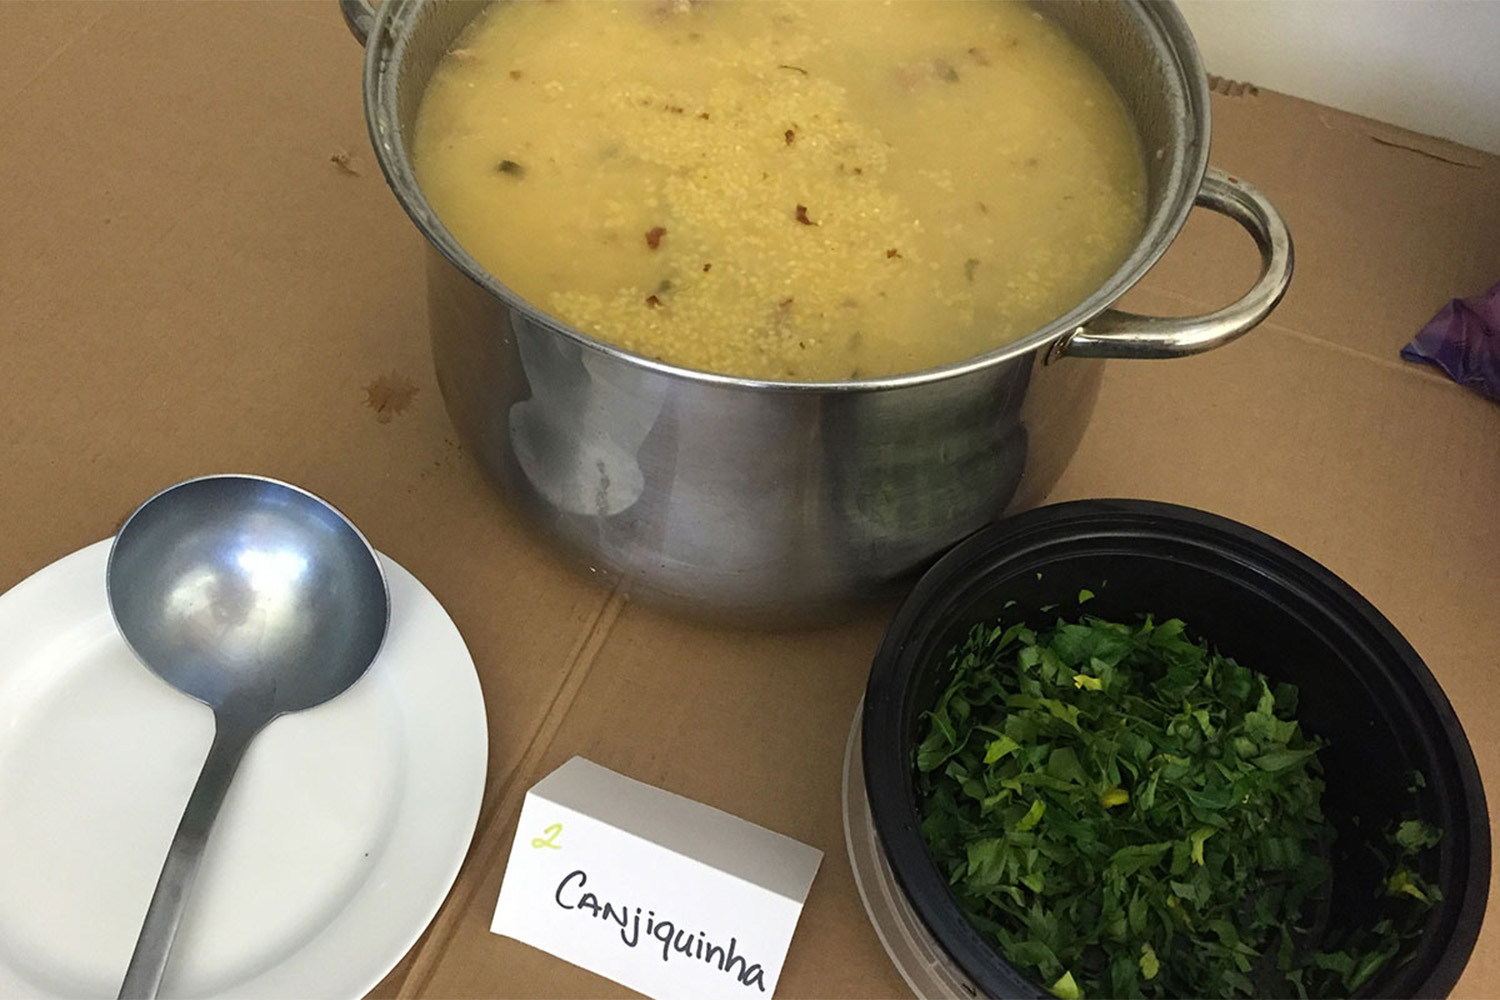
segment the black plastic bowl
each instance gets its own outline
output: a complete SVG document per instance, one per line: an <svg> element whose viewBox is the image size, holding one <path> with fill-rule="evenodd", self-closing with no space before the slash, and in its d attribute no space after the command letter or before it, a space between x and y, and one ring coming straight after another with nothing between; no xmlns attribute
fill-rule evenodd
<svg viewBox="0 0 1500 1000"><path fill-rule="evenodd" d="M975 623L1024 619L1035 627L1075 613L1081 587L1096 593L1083 610L1108 619L1131 621L1143 614L1184 619L1191 634L1246 665L1301 689L1297 717L1305 729L1324 738L1325 812L1336 829L1328 932L1369 922L1383 872L1365 843L1414 805L1409 776L1414 769L1426 779L1414 802L1422 817L1444 832L1438 850L1425 852L1423 874L1439 885L1444 899L1428 913L1422 935L1409 962L1388 965L1359 992L1371 997L1441 997L1453 987L1469 958L1485 911L1491 862L1488 816L1477 765L1452 707L1417 653L1374 607L1335 575L1291 547L1247 526L1191 508L1134 500L1088 500L1036 509L987 528L956 547L926 574L897 614L876 655L865 698L862 751L867 795L878 840L909 904L952 961L988 997L1048 996L1039 985L1010 965L957 907L921 836L913 783L913 753L928 710L947 682L947 655Z"/></svg>

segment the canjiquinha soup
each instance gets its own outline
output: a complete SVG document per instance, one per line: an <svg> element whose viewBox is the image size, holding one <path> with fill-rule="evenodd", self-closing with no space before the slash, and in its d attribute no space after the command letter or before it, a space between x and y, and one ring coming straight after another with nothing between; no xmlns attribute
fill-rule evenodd
<svg viewBox="0 0 1500 1000"><path fill-rule="evenodd" d="M985 353L1036 329L1080 302L1115 270L1142 234L1146 181L1139 144L1124 108L1099 69L1065 32L1028 5L1002 0L701 0L513 0L494 4L474 21L440 63L424 95L412 145L416 176L431 207L464 248L491 274L533 304L604 342L685 368L767 380L838 381L919 371Z"/></svg>

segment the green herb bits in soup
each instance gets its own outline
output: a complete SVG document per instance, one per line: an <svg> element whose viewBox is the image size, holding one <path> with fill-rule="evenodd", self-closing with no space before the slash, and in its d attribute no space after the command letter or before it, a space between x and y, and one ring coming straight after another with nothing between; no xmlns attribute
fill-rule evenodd
<svg viewBox="0 0 1500 1000"><path fill-rule="evenodd" d="M489 272L531 303L602 341L686 368L760 379L831 382L917 371L979 355L1031 332L1083 300L1117 268L1141 234L1146 180L1137 138L1123 107L1098 68L1062 30L1028 6L999 0L810 0L674 0L515 0L493 4L474 21L441 62L424 95L413 143L415 173L428 202L465 249Z"/></svg>

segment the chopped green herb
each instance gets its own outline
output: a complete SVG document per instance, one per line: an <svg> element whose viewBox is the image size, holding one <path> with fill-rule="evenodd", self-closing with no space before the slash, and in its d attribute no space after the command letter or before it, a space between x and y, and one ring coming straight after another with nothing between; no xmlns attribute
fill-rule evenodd
<svg viewBox="0 0 1500 1000"><path fill-rule="evenodd" d="M1049 989L1060 1000L1079 1000L1082 994L1071 973L1065 972Z"/></svg>
<svg viewBox="0 0 1500 1000"><path fill-rule="evenodd" d="M1190 639L1180 620L1124 625L1086 616L1042 632L1021 624L976 626L951 656L949 685L926 715L927 729L914 757L924 836L958 903L1009 959L1059 997L1296 996L1347 994L1376 974L1413 936L1387 916L1365 932L1339 940L1344 949L1310 953L1303 915L1326 890L1332 829L1321 812L1320 744L1295 722L1296 693ZM1382 889L1420 913L1440 896L1405 859L1438 843L1440 832L1416 818L1395 824L1387 839L1396 856Z"/></svg>
<svg viewBox="0 0 1500 1000"><path fill-rule="evenodd" d="M1394 838L1398 845L1409 852L1436 845L1441 838L1440 832L1430 825L1420 820L1408 820L1401 822L1394 834Z"/></svg>
<svg viewBox="0 0 1500 1000"><path fill-rule="evenodd" d="M1391 895L1407 894L1424 903L1428 903L1432 901L1427 891L1420 882L1419 878L1407 869L1403 868L1397 870L1390 878L1387 883L1387 893Z"/></svg>
<svg viewBox="0 0 1500 1000"><path fill-rule="evenodd" d="M1154 979L1159 971L1159 960L1150 943L1144 943L1141 947L1142 954L1138 962L1142 977L1148 981Z"/></svg>

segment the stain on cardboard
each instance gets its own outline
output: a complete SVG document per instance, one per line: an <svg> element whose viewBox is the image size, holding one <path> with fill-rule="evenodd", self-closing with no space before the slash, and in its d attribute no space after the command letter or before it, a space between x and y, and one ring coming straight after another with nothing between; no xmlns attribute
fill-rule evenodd
<svg viewBox="0 0 1500 1000"><path fill-rule="evenodd" d="M373 410L379 423L388 423L396 416L407 410L419 388L405 376L393 372L376 378L364 387L366 405Z"/></svg>
<svg viewBox="0 0 1500 1000"><path fill-rule="evenodd" d="M340 171L352 176L362 176L362 172L356 159L348 150L339 150L332 154L329 159Z"/></svg>
<svg viewBox="0 0 1500 1000"><path fill-rule="evenodd" d="M1208 78L1208 86L1212 92L1228 97L1259 96L1259 88L1250 83L1231 80L1226 78L1210 74Z"/></svg>

